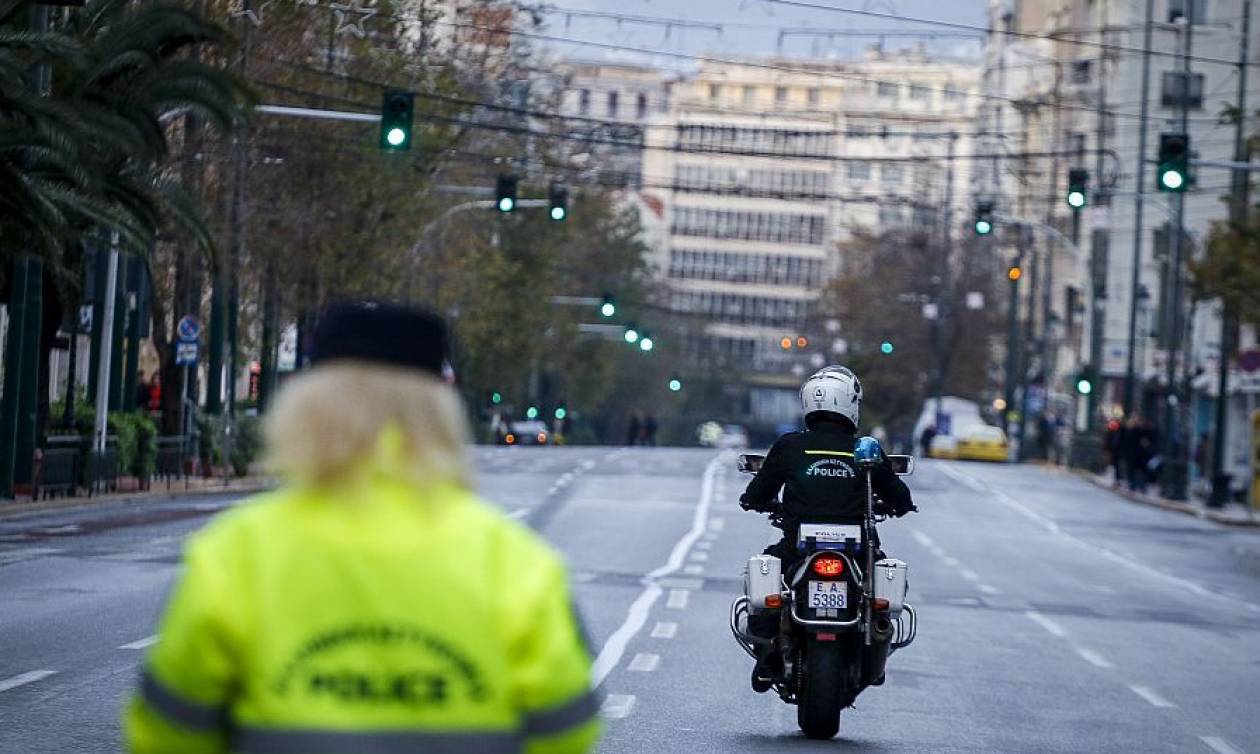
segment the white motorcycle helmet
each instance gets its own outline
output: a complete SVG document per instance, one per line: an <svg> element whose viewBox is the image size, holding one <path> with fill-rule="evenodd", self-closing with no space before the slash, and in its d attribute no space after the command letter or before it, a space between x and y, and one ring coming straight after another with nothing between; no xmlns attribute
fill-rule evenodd
<svg viewBox="0 0 1260 754"><path fill-rule="evenodd" d="M806 417L819 412L831 413L845 418L852 422L854 428L858 427L862 392L861 384L856 375L848 368L836 364L819 370L806 380L801 389L800 394L803 412Z"/></svg>

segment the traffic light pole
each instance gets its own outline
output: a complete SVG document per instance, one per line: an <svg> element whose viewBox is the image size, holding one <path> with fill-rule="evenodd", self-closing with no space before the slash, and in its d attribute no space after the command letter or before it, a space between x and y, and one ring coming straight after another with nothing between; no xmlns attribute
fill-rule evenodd
<svg viewBox="0 0 1260 754"><path fill-rule="evenodd" d="M414 243L408 253L410 265L408 288L408 295L412 297L415 287L418 263L422 246L428 240L430 232L458 214L477 209L497 209L497 203L493 200L473 200L451 206L421 228ZM515 204L515 208L543 208L549 206L549 200L533 199L518 199ZM305 108L271 108L287 110L305 110ZM345 115L357 115L350 113L341 113ZM369 120L377 120L374 115ZM330 111L314 111L318 112L332 112Z"/></svg>
<svg viewBox="0 0 1260 754"><path fill-rule="evenodd" d="M1135 355L1136 351L1139 298L1138 294L1141 284L1144 197L1146 190L1146 159L1149 110L1150 78L1154 7L1154 0L1147 0L1145 12L1142 75L1138 141L1133 236L1133 251L1124 394L1123 408L1126 417L1131 416L1137 403L1135 392L1137 367Z"/></svg>

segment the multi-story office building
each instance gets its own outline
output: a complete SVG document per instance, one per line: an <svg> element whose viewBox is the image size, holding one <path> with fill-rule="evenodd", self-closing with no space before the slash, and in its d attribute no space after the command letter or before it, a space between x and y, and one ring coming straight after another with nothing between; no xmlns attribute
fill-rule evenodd
<svg viewBox="0 0 1260 754"><path fill-rule="evenodd" d="M694 334L693 351L736 363L745 382L747 420L767 426L791 420L799 414L795 390L803 373L827 354L814 345L798 350L796 339L821 334L811 312L823 286L842 267L846 245L858 231L945 222L946 176L953 177L952 227L961 227L968 200L980 65L930 57L920 50L893 54L874 52L858 63L765 60L703 65L697 73L675 85L668 112L648 124L643 165L643 193L661 205L667 232L652 252L656 266L670 292L669 307L706 324Z"/></svg>

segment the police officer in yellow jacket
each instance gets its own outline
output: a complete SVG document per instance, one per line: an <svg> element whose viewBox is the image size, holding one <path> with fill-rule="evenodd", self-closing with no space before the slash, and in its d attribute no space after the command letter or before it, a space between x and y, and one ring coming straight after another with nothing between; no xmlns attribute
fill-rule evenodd
<svg viewBox="0 0 1260 754"><path fill-rule="evenodd" d="M426 312L380 303L332 306L321 318L312 348L312 368L286 384L267 419L270 462L288 484L221 516L190 540L183 575L174 590L125 721L127 744L135 754L225 752L244 754L508 754L576 754L592 750L598 737L597 701L589 683L591 657L575 617L563 565L557 555L528 529L500 515L470 492L466 419L456 392L443 378L448 339L443 321Z"/></svg>

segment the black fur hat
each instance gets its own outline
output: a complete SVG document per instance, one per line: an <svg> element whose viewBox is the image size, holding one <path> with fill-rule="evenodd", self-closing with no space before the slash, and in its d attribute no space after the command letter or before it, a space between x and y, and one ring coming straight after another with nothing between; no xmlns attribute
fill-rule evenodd
<svg viewBox="0 0 1260 754"><path fill-rule="evenodd" d="M444 320L435 313L419 308L375 301L360 301L330 305L323 313L315 329L310 360L312 366L339 360L357 360L418 369L444 378L449 350L448 330Z"/></svg>

